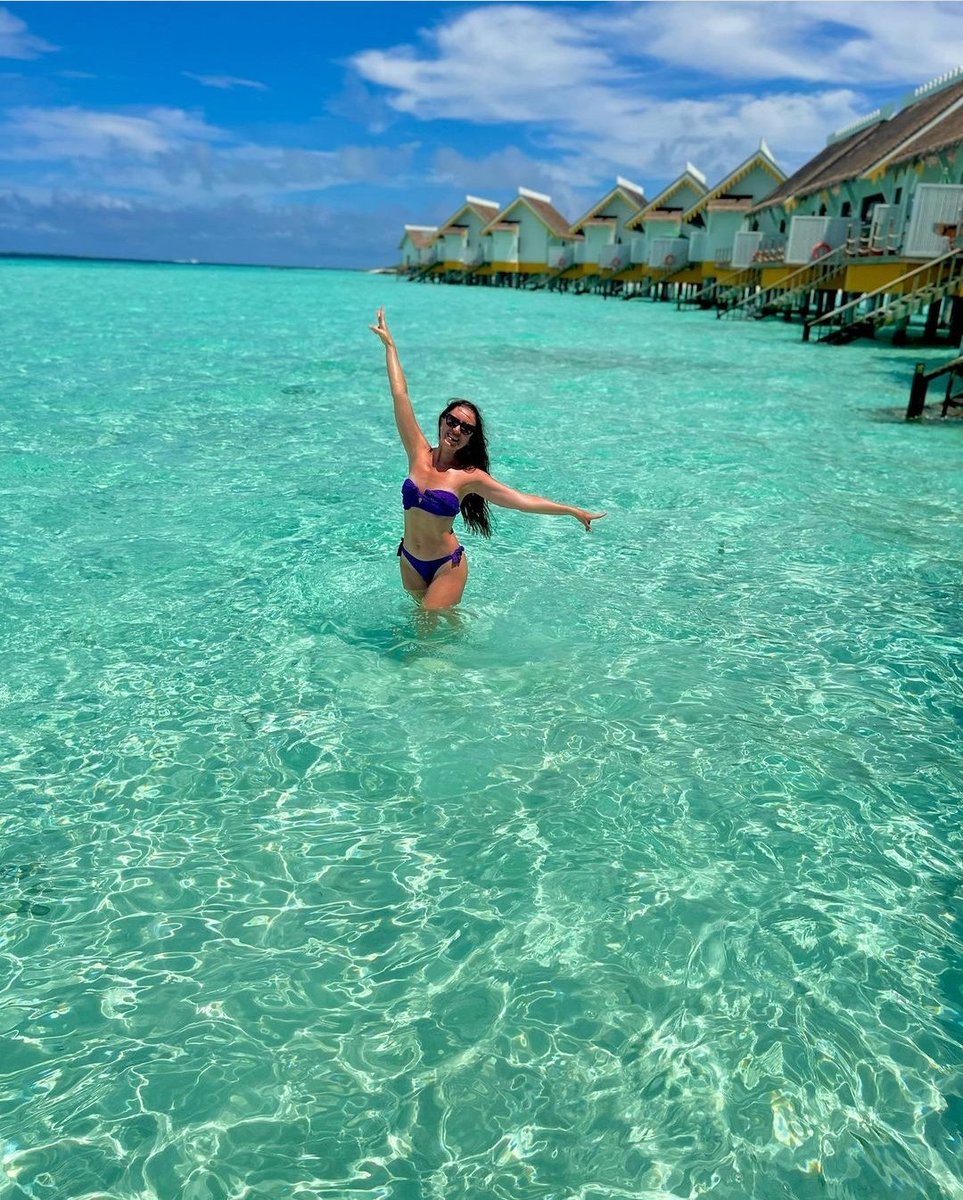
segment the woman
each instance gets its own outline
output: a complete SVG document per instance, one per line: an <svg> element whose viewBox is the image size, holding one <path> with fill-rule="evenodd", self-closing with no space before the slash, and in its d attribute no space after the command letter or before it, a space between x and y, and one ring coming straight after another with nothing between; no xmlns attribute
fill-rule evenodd
<svg viewBox="0 0 963 1200"><path fill-rule="evenodd" d="M465 552L452 530L453 520L460 510L469 528L487 537L491 535L488 503L524 512L576 517L589 533L592 522L606 516L517 491L495 480L488 472L489 461L481 415L474 405L461 399L451 400L438 419L438 446L432 447L420 428L412 408L397 351L382 308L377 312L377 324L369 327L383 342L396 424L409 461L409 475L401 488L405 514L404 537L398 548L403 586L429 610L446 609L460 602L469 575Z"/></svg>

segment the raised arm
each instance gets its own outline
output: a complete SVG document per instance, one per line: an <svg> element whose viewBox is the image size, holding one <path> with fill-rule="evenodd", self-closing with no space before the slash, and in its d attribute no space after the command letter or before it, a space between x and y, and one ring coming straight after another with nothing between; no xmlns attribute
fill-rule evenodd
<svg viewBox="0 0 963 1200"><path fill-rule="evenodd" d="M556 516L572 516L581 522L587 532L591 532L591 521L602 519L607 513L595 513L573 506L561 504L539 496L523 493L497 481L486 472L479 470L472 472L470 491L478 494L497 506L528 513Z"/></svg>
<svg viewBox="0 0 963 1200"><path fill-rule="evenodd" d="M368 327L382 340L386 350L386 366L393 403L395 421L401 439L410 461L414 461L422 451L430 446L417 421L409 397L406 379L401 366L394 340L388 328L383 307L377 312L377 324Z"/></svg>

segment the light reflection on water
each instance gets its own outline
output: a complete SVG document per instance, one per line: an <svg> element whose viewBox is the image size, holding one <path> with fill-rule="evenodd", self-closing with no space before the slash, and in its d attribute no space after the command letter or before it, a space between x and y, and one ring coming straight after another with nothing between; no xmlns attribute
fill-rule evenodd
<svg viewBox="0 0 963 1200"><path fill-rule="evenodd" d="M3 318L15 348L2 370L3 593L1 951L5 968L1 1195L47 1198L180 1196L595 1197L963 1196L963 962L960 941L960 430L874 420L902 400L915 353L802 346L788 326L738 327L646 303L410 286L345 275L4 263ZM521 488L610 511L589 538L575 523L498 513L495 540L469 539L470 589L451 621L419 612L397 585L401 460L390 425L378 349L365 324L386 299L419 409L427 421L452 393L475 397L489 419L495 473Z"/></svg>

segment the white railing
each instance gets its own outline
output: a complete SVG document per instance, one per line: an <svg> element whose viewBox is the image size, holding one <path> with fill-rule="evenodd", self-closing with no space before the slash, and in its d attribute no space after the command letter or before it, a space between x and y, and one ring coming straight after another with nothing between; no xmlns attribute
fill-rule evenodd
<svg viewBox="0 0 963 1200"><path fill-rule="evenodd" d="M707 231L703 230L698 230L690 234L689 239L688 257L690 262L703 262L706 258L708 239Z"/></svg>
<svg viewBox="0 0 963 1200"><path fill-rule="evenodd" d="M732 268L743 269L753 265L754 257L761 245L763 237L762 232L756 231L741 230L734 235L730 261Z"/></svg>
<svg viewBox="0 0 963 1200"><path fill-rule="evenodd" d="M653 237L649 243L648 266L658 269L677 268L687 264L688 241L684 238L678 237Z"/></svg>
<svg viewBox="0 0 963 1200"><path fill-rule="evenodd" d="M573 265L574 259L573 248L570 246L556 246L548 248L548 267L554 270L563 270Z"/></svg>
<svg viewBox="0 0 963 1200"><path fill-rule="evenodd" d="M647 239L645 235L640 235L632 238L630 249L630 261L634 264L646 264L648 260L648 256Z"/></svg>
<svg viewBox="0 0 963 1200"><path fill-rule="evenodd" d="M602 246L599 251L598 264L601 269L618 271L626 268L631 264L630 247L625 245Z"/></svg>
<svg viewBox="0 0 963 1200"><path fill-rule="evenodd" d="M921 184L916 188L912 201L912 210L905 240L904 252L907 257L932 258L946 252L950 247L949 230L957 231L963 221L963 186L940 184Z"/></svg>
<svg viewBox="0 0 963 1200"><path fill-rule="evenodd" d="M787 264L804 264L819 258L843 245L846 241L851 223L851 218L821 216L794 216L791 221L786 247L785 260Z"/></svg>

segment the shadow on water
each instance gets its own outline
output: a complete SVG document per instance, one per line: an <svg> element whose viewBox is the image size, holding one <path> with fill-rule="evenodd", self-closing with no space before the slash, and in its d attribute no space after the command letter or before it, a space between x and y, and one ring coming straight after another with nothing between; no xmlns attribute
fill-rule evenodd
<svg viewBox="0 0 963 1200"><path fill-rule="evenodd" d="M384 620L362 625L353 621L350 615L342 621L328 619L320 632L336 635L343 643L351 647L372 652L390 661L406 663L433 657L440 651L447 651L464 643L469 627L464 614L455 609L440 611L426 611L419 606L414 606L404 616L385 614Z"/></svg>

